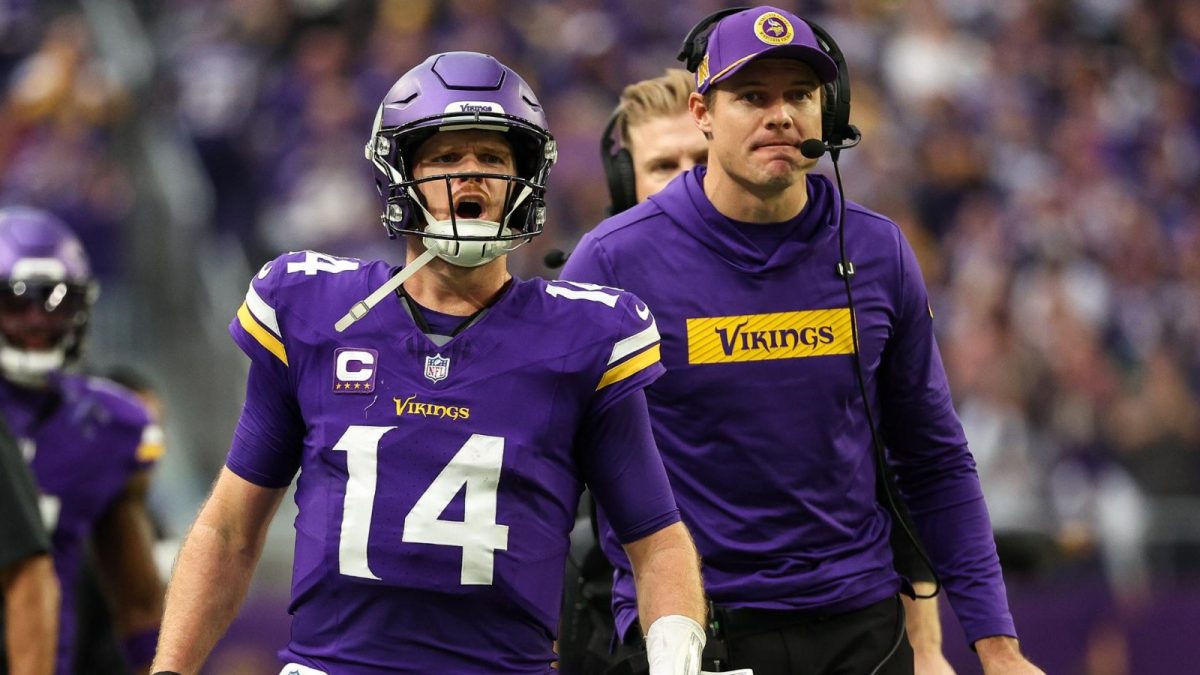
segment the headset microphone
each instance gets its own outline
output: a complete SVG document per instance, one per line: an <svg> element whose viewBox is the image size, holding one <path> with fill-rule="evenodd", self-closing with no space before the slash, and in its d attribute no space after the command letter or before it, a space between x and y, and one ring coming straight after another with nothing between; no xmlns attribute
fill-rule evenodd
<svg viewBox="0 0 1200 675"><path fill-rule="evenodd" d="M570 255L559 249L551 249L544 255L543 262L546 267L550 269L556 269L563 266Z"/></svg>
<svg viewBox="0 0 1200 675"><path fill-rule="evenodd" d="M811 159L818 159L828 152L835 161L841 150L855 147L862 140L862 133L853 125L847 125L846 129L847 137L845 141L837 143L828 143L816 138L805 139L800 145L801 154L805 157Z"/></svg>
<svg viewBox="0 0 1200 675"><path fill-rule="evenodd" d="M811 138L803 141L800 145L801 154L805 157L811 159L817 159L824 155L826 151L825 143L819 139Z"/></svg>

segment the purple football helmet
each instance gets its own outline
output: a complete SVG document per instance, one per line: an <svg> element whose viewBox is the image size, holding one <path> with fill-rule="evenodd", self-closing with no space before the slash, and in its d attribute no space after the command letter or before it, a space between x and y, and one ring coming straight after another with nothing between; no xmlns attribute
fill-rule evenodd
<svg viewBox="0 0 1200 675"><path fill-rule="evenodd" d="M90 311L98 294L98 286L92 277L90 267L82 245L66 225L50 213L31 208L13 207L0 210L0 370L7 379L26 384L38 384L49 374L64 367L78 356Z"/></svg>
<svg viewBox="0 0 1200 675"><path fill-rule="evenodd" d="M558 155L542 107L524 79L489 55L471 52L449 52L431 56L400 78L386 95L379 108L365 154L377 169L377 184L385 203L382 221L391 238L403 234L421 235L427 247L441 249L438 254L461 265L481 264L542 232L544 226L546 178ZM502 132L513 149L517 175L458 173L413 178L413 153L420 144L436 132L474 128ZM449 191L452 178L483 177L508 180L502 220L498 223L451 215L449 221L435 221L427 214L418 185L439 180ZM464 248L475 251L456 258Z"/></svg>

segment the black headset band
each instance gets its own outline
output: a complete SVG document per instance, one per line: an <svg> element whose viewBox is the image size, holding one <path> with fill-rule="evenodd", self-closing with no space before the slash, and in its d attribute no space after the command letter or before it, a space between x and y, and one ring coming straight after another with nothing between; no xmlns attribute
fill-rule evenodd
<svg viewBox="0 0 1200 675"><path fill-rule="evenodd" d="M707 48L707 36L712 26L727 16L751 9L747 6L741 6L717 11L700 20L689 32L683 42L676 58L684 63L686 68L690 72L695 73L702 61Z"/></svg>
<svg viewBox="0 0 1200 675"><path fill-rule="evenodd" d="M632 158L627 148L622 147L622 142L618 137L625 112L619 104L611 114L605 126L601 141L601 157L611 201L610 215L622 212L636 204L636 178Z"/></svg>

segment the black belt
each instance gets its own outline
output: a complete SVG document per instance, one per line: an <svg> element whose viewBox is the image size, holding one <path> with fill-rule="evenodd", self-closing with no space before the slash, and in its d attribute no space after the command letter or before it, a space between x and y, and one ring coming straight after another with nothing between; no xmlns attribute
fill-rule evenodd
<svg viewBox="0 0 1200 675"><path fill-rule="evenodd" d="M708 634L702 657L703 667L707 669L720 670L729 664L728 641L762 633L786 629L794 626L821 623L840 616L865 611L882 604L899 604L899 600L893 595L878 602L858 609L841 611L803 610L778 610L751 608L734 608L717 606L710 602ZM902 604L897 608L900 613L896 644L903 638L904 618ZM887 657L896 650L894 644Z"/></svg>

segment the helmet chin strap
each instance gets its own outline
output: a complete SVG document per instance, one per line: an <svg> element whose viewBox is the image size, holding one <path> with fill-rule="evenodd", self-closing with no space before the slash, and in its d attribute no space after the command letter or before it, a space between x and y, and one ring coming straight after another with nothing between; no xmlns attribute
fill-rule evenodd
<svg viewBox="0 0 1200 675"><path fill-rule="evenodd" d="M353 305L346 314L335 323L335 330L340 333L344 331L356 322L366 316L368 312L429 262L435 258L437 254L433 249L428 249L411 263L404 267L400 272L389 279L366 298Z"/></svg>
<svg viewBox="0 0 1200 675"><path fill-rule="evenodd" d="M33 386L40 386L49 374L63 368L66 362L65 350L59 349L31 351L21 350L6 344L0 348L0 369L6 378L18 384Z"/></svg>
<svg viewBox="0 0 1200 675"><path fill-rule="evenodd" d="M365 298L352 306L348 312L335 323L335 330L340 333L368 314L375 306L433 259L439 257L451 264L462 267L477 267L492 261L516 247L513 240L469 241L423 237L422 241L427 250ZM506 223L519 206L533 191L527 186L523 186L522 190L502 222L474 219L438 220L426 209L410 186L409 191L413 202L421 209L427 220L426 233L452 235L456 232L468 236L485 236L500 231L507 235L513 234Z"/></svg>

